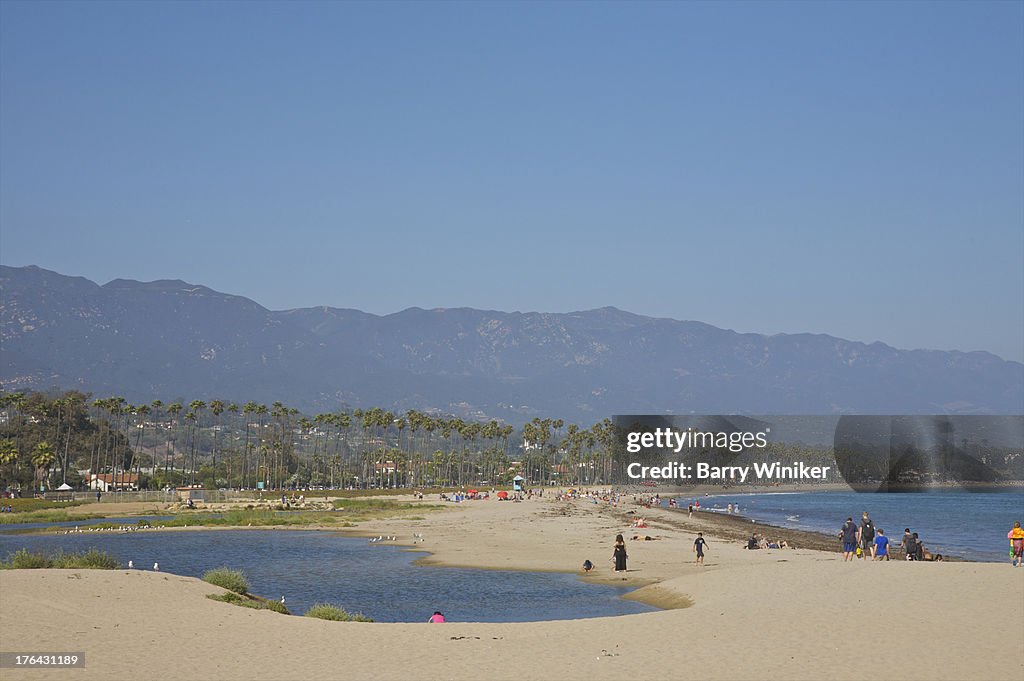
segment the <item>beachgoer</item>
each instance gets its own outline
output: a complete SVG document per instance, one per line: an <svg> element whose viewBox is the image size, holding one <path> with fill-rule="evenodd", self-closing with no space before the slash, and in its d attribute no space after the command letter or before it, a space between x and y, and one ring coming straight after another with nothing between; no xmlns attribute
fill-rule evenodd
<svg viewBox="0 0 1024 681"><path fill-rule="evenodd" d="M593 563L588 559L583 562L582 566L584 573L588 573L592 571L594 567Z"/></svg>
<svg viewBox="0 0 1024 681"><path fill-rule="evenodd" d="M924 560L924 554L925 552L923 542L921 541L917 532L913 532L912 536L914 543L915 548L914 553L914 560L919 561Z"/></svg>
<svg viewBox="0 0 1024 681"><path fill-rule="evenodd" d="M900 546L904 550L905 554L906 560L913 560L916 550L916 542L909 528L905 528L905 532L902 538Z"/></svg>
<svg viewBox="0 0 1024 681"><path fill-rule="evenodd" d="M758 549L758 542L756 534L752 534L746 545L746 549L750 550L754 550Z"/></svg>
<svg viewBox="0 0 1024 681"><path fill-rule="evenodd" d="M692 517L694 509L694 507L692 503L688 505L688 517Z"/></svg>
<svg viewBox="0 0 1024 681"><path fill-rule="evenodd" d="M626 566L628 557L625 546L623 537L620 533L616 538L613 553L613 559L615 563L615 572L628 570Z"/></svg>
<svg viewBox="0 0 1024 681"><path fill-rule="evenodd" d="M841 529L839 535L843 544L843 562L852 561L855 553L857 540L858 528L852 519L852 517L848 517Z"/></svg>
<svg viewBox="0 0 1024 681"><path fill-rule="evenodd" d="M1024 528L1021 527L1021 521L1015 521L1014 526L1007 535L1011 544L1012 556L1011 565L1015 567L1020 567L1024 562Z"/></svg>
<svg viewBox="0 0 1024 681"><path fill-rule="evenodd" d="M874 560L876 548L874 541L875 529L867 511L864 510L858 536L862 558L869 559L869 553L872 560Z"/></svg>
<svg viewBox="0 0 1024 681"><path fill-rule="evenodd" d="M101 491L98 490L96 493L96 499L97 503L99 503L101 499L102 493L101 495Z"/></svg>
<svg viewBox="0 0 1024 681"><path fill-rule="evenodd" d="M695 564L703 565L704 557L704 548L707 544L703 538L702 533L699 532L694 544L694 550L697 555L695 562Z"/></svg>
<svg viewBox="0 0 1024 681"><path fill-rule="evenodd" d="M445 623L446 621L444 615L439 611L435 611L428 621L430 623Z"/></svg>
<svg viewBox="0 0 1024 681"><path fill-rule="evenodd" d="M888 560L888 546L889 542L888 537L884 536L884 532L882 528L879 528L875 537L874 538L874 545L875 549L873 552L876 560Z"/></svg>

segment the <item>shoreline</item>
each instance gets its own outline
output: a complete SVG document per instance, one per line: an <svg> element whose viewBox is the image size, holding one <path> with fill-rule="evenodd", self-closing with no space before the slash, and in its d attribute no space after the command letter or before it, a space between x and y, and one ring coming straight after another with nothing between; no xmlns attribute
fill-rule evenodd
<svg viewBox="0 0 1024 681"><path fill-rule="evenodd" d="M624 503L611 510L611 515L628 524L638 515L649 520L648 528L628 528L627 532L638 535L657 529L687 532L704 532L715 541L745 543L753 527L763 535L765 527L770 529L776 539L784 539L791 547L786 549L756 549L765 553L798 549L835 555L842 553L837 539L823 532L783 527L744 516L705 510L695 511L693 517L681 517L687 511L681 508L647 507L631 503ZM353 538L372 538L384 532L370 528L376 522L390 524L412 521L402 518L393 519L369 520L346 526L316 524L306 525L262 525L254 526L232 525L204 525L167 527L151 526L139 530L106 528L94 532L83 531L72 533L61 527L33 528L21 532L0 530L0 534L35 536L60 536L69 534L128 534L136 532L257 531L265 530L327 532ZM583 582L598 584L617 584L617 582L594 575L580 574L579 570L564 568L525 568L482 564L475 562L455 562L439 558L428 548L397 535L387 535L397 537L380 545L401 546L405 551L425 554L413 562L418 566L574 574ZM620 579L636 590L658 584L659 580L645 580L629 575ZM488 501L465 501L458 505L445 506L437 510L441 513L460 510L457 506L492 502ZM1003 561L973 561L953 556L950 562L999 563ZM656 607L670 609L644 598L635 598ZM584 500L577 499L568 503L579 504ZM101 523L104 518L90 518ZM213 513L218 511L198 511Z"/></svg>
<svg viewBox="0 0 1024 681"><path fill-rule="evenodd" d="M790 546L834 554L842 552L837 538L823 531L785 527L739 514L733 515L706 509L695 511L692 519L680 519L678 515L687 513L686 508L646 507L629 502L623 502L615 512L625 521L632 521L631 516L651 517L658 512L663 514L661 522L675 529L711 532L712 537L725 541L746 542L752 531L762 534L768 529L773 539L786 541ZM206 525L164 527L152 526L138 530L143 532L250 530L271 530L335 532L347 536L371 538L382 533L372 529L374 522L403 520L399 519L369 519L345 525L343 520L337 524L232 526ZM0 525L0 534L33 536L44 535L63 535L69 533L66 527L56 526L19 530L17 524ZM704 498L726 497L731 498L760 494L825 492L830 490L807 490L805 485L790 485L784 490L761 490L744 493L705 494ZM485 569L505 569L500 566L450 564L437 560L422 558L416 564L449 567L471 567ZM387 495L386 499L410 502L409 512L416 512L416 502L433 503L433 500L419 500L411 495ZM980 560L944 553L943 558L950 562L1001 563L1001 560ZM430 512L444 513L456 509L459 505L497 502L472 500L456 504L446 503ZM634 494L648 496L653 494L647 487L622 493L623 499ZM107 519L133 517L122 515L90 518L96 524L101 524ZM105 528L96 533L130 533L136 530ZM168 508L137 513L140 516L168 513ZM412 548L419 545L400 540L388 543ZM331 513L316 509L295 509L292 513L308 512ZM209 509L187 513L219 513L225 509ZM679 492L664 490L666 496L678 496ZM539 570L546 572L575 572L572 570ZM80 533L92 534L86 524ZM418 548L414 550L430 553L426 549ZM842 489L852 491L844 484ZM169 515L178 515L173 510Z"/></svg>

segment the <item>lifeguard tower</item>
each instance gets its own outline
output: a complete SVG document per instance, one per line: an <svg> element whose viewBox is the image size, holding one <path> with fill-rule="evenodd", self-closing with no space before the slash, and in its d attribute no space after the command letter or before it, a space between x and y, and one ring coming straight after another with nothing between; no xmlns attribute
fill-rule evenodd
<svg viewBox="0 0 1024 681"><path fill-rule="evenodd" d="M524 491L526 481L522 476L516 475L513 479L513 491Z"/></svg>

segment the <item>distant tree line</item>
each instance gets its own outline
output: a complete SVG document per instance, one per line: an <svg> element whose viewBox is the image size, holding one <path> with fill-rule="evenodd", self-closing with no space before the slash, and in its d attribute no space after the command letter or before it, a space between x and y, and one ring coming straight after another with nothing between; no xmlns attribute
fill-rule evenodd
<svg viewBox="0 0 1024 681"><path fill-rule="evenodd" d="M294 489L323 486L367 488L441 486L507 485L515 475L522 475L530 484L576 486L630 483L625 471L629 459L620 447L622 432L606 419L585 427L553 418L535 418L518 429L494 420L481 422L415 410L397 413L379 407L306 415L281 403L233 402L218 399L130 404L124 397L97 398L75 390L60 393L24 392L0 393L0 488L27 490L53 489L65 482L78 490L89 483L80 470L130 480L142 489L160 489L168 486L199 485L209 488ZM735 462L798 460L814 466L836 461L828 448L770 443L766 449L745 451ZM991 447L975 454L1003 478L1024 479L1024 457L1021 452ZM861 475L886 477L882 458L864 456L853 461Z"/></svg>
<svg viewBox="0 0 1024 681"><path fill-rule="evenodd" d="M293 489L313 486L366 488L506 484L518 473L535 484L560 483L568 486L609 482L614 438L610 420L585 428L556 419L536 418L519 429L497 421L479 422L413 410L398 414L379 407L306 416L283 404L237 403L217 399L131 404L122 397L96 398L76 390L62 393L18 392L0 394L0 479L6 488L51 489L65 482L78 489L88 483L79 470L131 479L145 490L182 485L200 485L210 488L248 488Z"/></svg>

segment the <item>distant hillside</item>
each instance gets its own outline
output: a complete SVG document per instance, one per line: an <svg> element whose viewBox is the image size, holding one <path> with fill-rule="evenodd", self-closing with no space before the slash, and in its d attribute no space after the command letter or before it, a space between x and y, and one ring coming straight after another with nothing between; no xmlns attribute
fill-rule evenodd
<svg viewBox="0 0 1024 681"><path fill-rule="evenodd" d="M134 402L174 398L279 401L312 413L350 406L433 409L466 417L496 417L518 424L538 414L587 423L618 413L895 414L1024 412L1024 366L984 352L909 351L812 334L778 335L739 334L697 322L645 317L613 308L558 314L412 308L386 316L326 307L271 312L251 300L180 281L139 282L119 279L103 285L33 267L0 267L0 379L4 390L79 388L100 395L119 394Z"/></svg>

